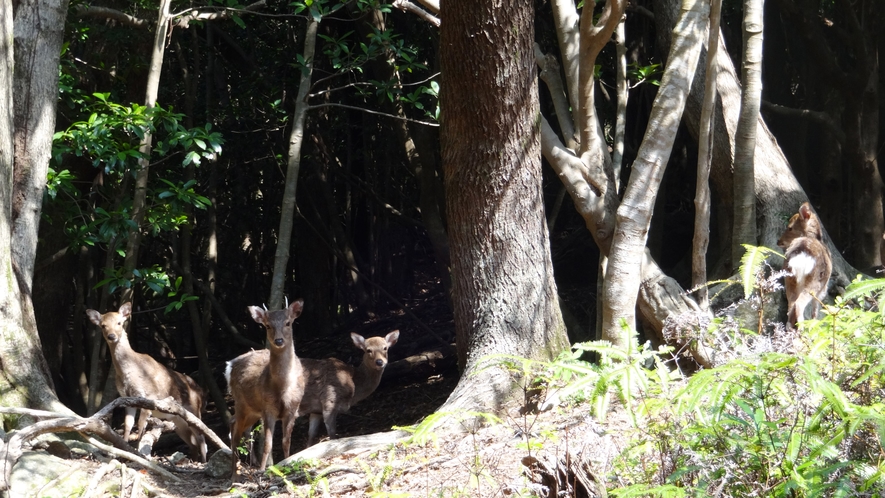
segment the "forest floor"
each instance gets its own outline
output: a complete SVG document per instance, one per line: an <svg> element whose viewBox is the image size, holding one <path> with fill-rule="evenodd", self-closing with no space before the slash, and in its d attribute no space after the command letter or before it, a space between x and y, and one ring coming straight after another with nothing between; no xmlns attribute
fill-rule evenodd
<svg viewBox="0 0 885 498"><path fill-rule="evenodd" d="M524 414L520 403L514 403L498 421L472 431L434 433L424 444L400 442L369 450L352 452L309 463L303 472L288 472L285 476L259 472L242 459L238 481L232 483L229 477L213 478L203 472L204 464L185 459L176 465L181 482L172 483L155 474L142 471L142 491L133 491L134 479L118 472L110 474L113 485L100 496L144 496L145 489L151 490L150 495L179 498L199 496L260 498L272 496L328 497L418 497L589 496L571 491L559 495L543 469L555 468L570 458L588 464L590 475L605 475L624 441L617 427L628 424L614 412L603 427L592 418L586 405ZM339 417L339 438L388 431L395 427L415 424L438 408L457 382L457 370L435 374L421 382L388 382L365 401ZM298 451L305 446L307 419L300 417L293 433L292 450ZM162 464L175 450L186 451L184 444L155 453L154 460ZM540 462L531 473L523 463L532 461ZM103 464L93 461L94 472ZM279 446L277 433L274 455Z"/></svg>
<svg viewBox="0 0 885 498"><path fill-rule="evenodd" d="M248 458L241 458L240 475L235 483L228 477L210 477L207 465L185 458L172 465L170 457L188 449L173 433L166 434L154 449L153 461L173 471L180 481L174 482L121 458L123 464L108 461L113 457L98 452L69 454L60 466L80 469L85 482L99 482L87 496L117 496L122 497L161 496L179 498L200 496L261 498L272 496L314 497L422 497L605 496L601 493L557 492L557 487L566 487L562 480L576 481L576 474L565 471L558 485L552 482L548 470L577 465L578 473L595 480L611 473L611 462L623 446L628 422L613 411L603 426L590 416L588 405L523 413L523 403L513 402L498 420L472 431L433 433L423 444L402 441L368 450L351 452L311 462L299 472L291 469L284 474L260 473L248 463ZM437 411L459 380L457 369L451 366L417 378L413 375L385 380L374 394L338 418L338 438L367 435L413 425ZM302 450L306 444L307 416L297 420L292 439L293 453ZM211 406L203 421L226 440L219 418ZM70 496L70 492L54 492L52 482L38 491L8 496ZM281 460L279 427L275 433L274 458ZM523 463L537 462L530 472ZM84 484L74 496L83 496ZM210 456L217 449L210 446Z"/></svg>

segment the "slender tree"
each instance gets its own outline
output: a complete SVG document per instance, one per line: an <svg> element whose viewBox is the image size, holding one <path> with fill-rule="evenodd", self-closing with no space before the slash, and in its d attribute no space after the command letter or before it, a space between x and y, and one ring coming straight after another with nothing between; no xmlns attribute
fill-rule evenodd
<svg viewBox="0 0 885 498"><path fill-rule="evenodd" d="M763 0L744 0L742 84L741 106L735 145L734 186L734 219L732 245L732 268L737 268L744 253L743 244L756 244L756 203L754 173L754 164L762 82Z"/></svg>

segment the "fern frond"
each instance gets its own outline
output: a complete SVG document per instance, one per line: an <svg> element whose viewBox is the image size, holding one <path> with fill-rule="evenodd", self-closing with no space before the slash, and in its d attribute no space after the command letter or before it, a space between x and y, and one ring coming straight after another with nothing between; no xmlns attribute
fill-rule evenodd
<svg viewBox="0 0 885 498"><path fill-rule="evenodd" d="M777 255L783 257L780 253L772 249L762 246L755 246L748 244L741 244L747 250L741 260L740 274L744 292L744 299L749 298L753 291L756 280L756 276L761 270L762 265L770 255Z"/></svg>

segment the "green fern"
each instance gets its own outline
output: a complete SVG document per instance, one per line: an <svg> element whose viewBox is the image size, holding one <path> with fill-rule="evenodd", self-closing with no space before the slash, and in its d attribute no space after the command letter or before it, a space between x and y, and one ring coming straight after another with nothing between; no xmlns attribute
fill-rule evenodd
<svg viewBox="0 0 885 498"><path fill-rule="evenodd" d="M742 244L746 251L741 259L740 278L743 287L745 300L750 297L755 287L757 275L761 272L762 266L769 256L775 255L782 258L783 255L772 249L762 246L755 246L748 244Z"/></svg>

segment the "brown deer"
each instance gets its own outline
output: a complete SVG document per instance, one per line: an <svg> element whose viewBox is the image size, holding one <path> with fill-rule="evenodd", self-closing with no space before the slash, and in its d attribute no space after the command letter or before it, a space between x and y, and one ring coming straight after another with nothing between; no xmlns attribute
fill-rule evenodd
<svg viewBox="0 0 885 498"><path fill-rule="evenodd" d="M110 348L115 374L115 382L118 393L122 396L141 397L156 400L172 397L183 407L199 418L205 406L204 393L198 384L191 378L159 363L147 354L139 353L132 350L124 324L131 316L131 303L125 303L118 310L103 314L88 308L86 313L91 322L100 327L103 335ZM190 446L192 458L199 457L202 462L206 462L207 447L204 436L190 427L185 420L180 417L154 410L154 417L173 421L178 436ZM128 441L137 408L126 406L123 438ZM143 436L150 410L141 409L138 421L138 439Z"/></svg>
<svg viewBox="0 0 885 498"><path fill-rule="evenodd" d="M232 480L237 476L237 445L244 432L261 419L264 432L264 445L259 470L264 471L271 450L274 425L278 419L283 423L282 443L284 456L289 456L291 435L305 388L301 361L295 354L292 327L293 322L302 312L304 300L298 299L282 310L268 311L256 306L248 307L253 319L266 328L268 349L247 352L228 362L225 374L235 405L234 417L231 422ZM250 444L250 458L254 460Z"/></svg>
<svg viewBox="0 0 885 498"><path fill-rule="evenodd" d="M819 310L819 301L825 297L828 283L832 270L832 263L830 253L823 241L823 234L820 221L807 201L800 206L798 213L792 216L785 231L776 244L786 251L784 269L790 272L785 278L785 287L788 304L788 322L794 326L800 321L805 319L806 309L811 303L811 317L815 318Z"/></svg>
<svg viewBox="0 0 885 498"><path fill-rule="evenodd" d="M388 358L388 349L397 343L400 331L392 331L384 337L373 337L366 339L357 333L350 333L354 344L363 350L363 359L359 366L355 368L334 358L320 360L310 359L302 359L307 380L299 414L310 414L307 447L312 446L317 440L320 422L324 422L330 439L335 437L337 415L350 409L355 404L369 396L378 386Z"/></svg>

